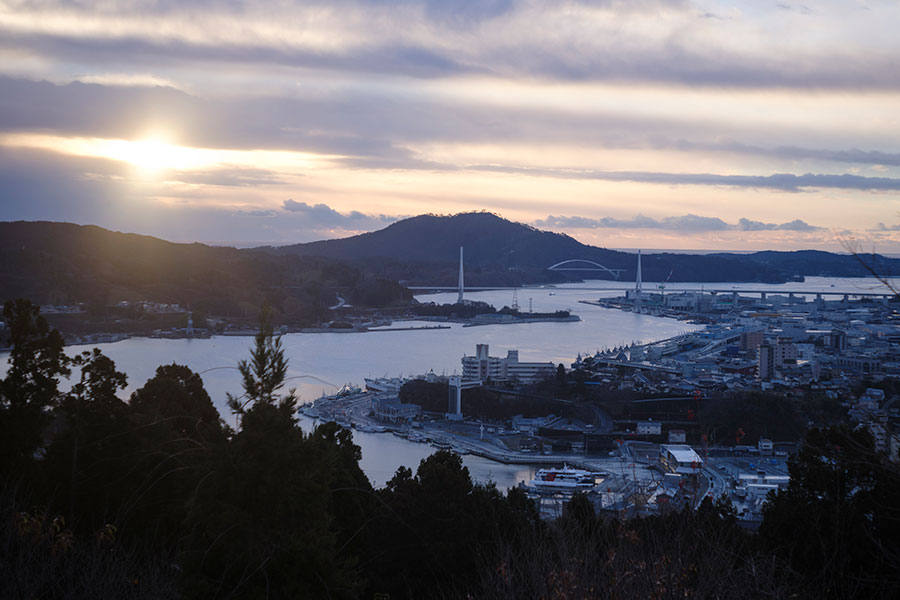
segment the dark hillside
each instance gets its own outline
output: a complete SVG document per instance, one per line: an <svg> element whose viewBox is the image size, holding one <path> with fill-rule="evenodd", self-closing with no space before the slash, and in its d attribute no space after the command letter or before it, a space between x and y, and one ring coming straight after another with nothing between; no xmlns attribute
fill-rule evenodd
<svg viewBox="0 0 900 600"><path fill-rule="evenodd" d="M279 254L326 257L350 261L383 276L420 284L446 285L455 281L460 246L464 246L467 283L471 285L507 285L553 282L584 278L611 279L611 274L601 271L547 271L547 267L568 259L583 259L593 261L611 269L623 269L620 280L634 281L637 255L583 244L566 235L539 230L524 224L512 222L490 213L463 213L451 216L422 215L397 222L382 230L343 239L321 241L284 247L273 251ZM650 281L687 281L710 282L733 281L760 282L784 282L795 276L805 275L806 262L793 263L782 260L747 259L745 254L692 255L664 253L643 255L643 279ZM857 269L847 274L862 275L862 271Z"/></svg>
<svg viewBox="0 0 900 600"><path fill-rule="evenodd" d="M900 276L900 260L870 253L861 253L856 256L849 254L841 254L812 250L801 251L763 251L741 256L744 261L808 276L853 277L864 277L872 275L872 271L886 277ZM715 256L731 257L737 255L729 254L719 254Z"/></svg>
<svg viewBox="0 0 900 600"><path fill-rule="evenodd" d="M351 296L365 278L355 269L330 259L277 255L198 244L177 244L146 236L113 232L99 227L47 222L2 222L0 226L0 302L22 296L41 304L67 305L81 303L96 307L110 306L119 302L144 300L181 306L210 315L256 318L261 303L268 302L281 314L303 322L315 322L335 303L337 290Z"/></svg>

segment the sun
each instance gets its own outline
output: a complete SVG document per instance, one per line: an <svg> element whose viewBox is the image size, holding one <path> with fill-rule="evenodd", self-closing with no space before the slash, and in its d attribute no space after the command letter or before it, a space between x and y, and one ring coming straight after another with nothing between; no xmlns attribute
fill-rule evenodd
<svg viewBox="0 0 900 600"><path fill-rule="evenodd" d="M180 148L166 142L160 138L150 138L126 142L121 149L121 159L143 170L150 171L158 171L166 169L180 168L184 167L184 161L179 152Z"/></svg>

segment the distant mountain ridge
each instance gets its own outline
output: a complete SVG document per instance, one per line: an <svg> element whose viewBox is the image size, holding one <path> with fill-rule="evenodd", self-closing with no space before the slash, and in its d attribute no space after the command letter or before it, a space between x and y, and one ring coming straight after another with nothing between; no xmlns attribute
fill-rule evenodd
<svg viewBox="0 0 900 600"><path fill-rule="evenodd" d="M409 291L378 281L339 261L317 257L279 256L256 251L203 245L173 243L149 236L115 232L95 226L83 226L67 222L0 222L0 302L21 297L39 304L68 305L83 303L99 309L125 301L147 300L160 303L175 304L204 314L255 321L261 305L268 304L285 323L314 324L331 314L328 308L337 302L336 291L356 305L379 306L409 300Z"/></svg>
<svg viewBox="0 0 900 600"><path fill-rule="evenodd" d="M622 269L621 280L634 281L636 266L635 254L586 245L567 235L540 230L525 224L509 221L491 213L477 212L446 216L422 215L399 221L381 230L342 239L327 240L268 249L275 253L325 257L345 260L383 276L413 284L428 285L446 285L455 282L459 247L464 246L467 285L509 285L556 282L574 278L610 279L609 275L600 271L547 272L547 267L568 259L582 259L596 262L610 269ZM642 255L642 275L646 281L701 282L719 282L730 281L779 283L806 276L867 276L871 275L855 256L809 250L792 252L766 251L747 254L727 253L693 254L662 253ZM866 255L880 272L900 274L900 260L876 255Z"/></svg>

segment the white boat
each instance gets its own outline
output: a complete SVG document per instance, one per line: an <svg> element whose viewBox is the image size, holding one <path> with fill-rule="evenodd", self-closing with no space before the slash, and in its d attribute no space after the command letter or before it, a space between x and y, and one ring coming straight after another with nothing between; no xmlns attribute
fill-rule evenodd
<svg viewBox="0 0 900 600"><path fill-rule="evenodd" d="M395 394L399 392L404 382L399 378L381 378L373 379L365 378L365 383L366 389L378 393L384 393Z"/></svg>
<svg viewBox="0 0 900 600"><path fill-rule="evenodd" d="M553 468L539 469L536 473L534 478L528 482L527 486L536 491L557 492L589 491L604 480L606 473L578 469L565 465L561 468Z"/></svg>
<svg viewBox="0 0 900 600"><path fill-rule="evenodd" d="M314 405L309 404L301 407L299 411L306 416L315 419L319 419L320 415L313 406Z"/></svg>
<svg viewBox="0 0 900 600"><path fill-rule="evenodd" d="M354 386L350 383L345 383L334 395L334 397L339 398L358 394L362 392L361 388Z"/></svg>

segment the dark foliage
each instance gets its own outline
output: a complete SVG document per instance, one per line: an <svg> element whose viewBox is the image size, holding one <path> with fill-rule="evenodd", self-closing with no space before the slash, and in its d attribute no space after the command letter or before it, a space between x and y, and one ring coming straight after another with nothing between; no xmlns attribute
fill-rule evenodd
<svg viewBox="0 0 900 600"><path fill-rule="evenodd" d="M112 525L79 537L69 529L63 517L49 514L39 509L24 511L19 509L15 490L6 487L0 494L0 599L61 598L76 600L91 600L99 598L113 598L125 600L152 598L160 600L180 598L176 582L176 572L172 558L164 549L155 549L152 554L139 552L121 543Z"/></svg>
<svg viewBox="0 0 900 600"><path fill-rule="evenodd" d="M900 466L885 455L875 451L873 441L868 431L838 427L810 432L804 446L789 464L791 479L788 489L775 495L765 509L760 535L767 547L782 557L808 580L819 583L822 598L894 598L900 588L900 506L897 501L900 494Z"/></svg>
<svg viewBox="0 0 900 600"><path fill-rule="evenodd" d="M498 562L484 565L479 571L481 579L473 597L490 599L541 598L555 599L576 598L606 599L623 598L814 598L814 594L805 594L798 578L780 568L771 558L755 550L752 537L737 526L732 513L722 505L705 502L697 512L687 510L663 516L627 521L603 521L595 517L593 507L586 497L575 495L561 518L545 527L532 529L524 541L503 545Z"/></svg>
<svg viewBox="0 0 900 600"><path fill-rule="evenodd" d="M705 429L715 443L727 445L734 444L739 429L744 431L742 443L755 443L761 436L779 440L800 440L804 437L807 419L800 403L781 394L757 392L730 394L726 396L705 401L699 416Z"/></svg>
<svg viewBox="0 0 900 600"><path fill-rule="evenodd" d="M594 412L587 406L561 402L549 396L484 388L474 388L462 390L462 400L466 408L466 414L478 419L501 421L520 414L529 418L553 414L592 423ZM435 412L446 412L448 407L449 389L448 384L437 382L431 383L421 380L411 380L403 385L398 395L400 401L420 405L424 411ZM537 386L542 390L548 386ZM554 383L549 391L553 392Z"/></svg>
<svg viewBox="0 0 900 600"><path fill-rule="evenodd" d="M6 302L3 309L3 317L8 334L6 342L12 347L8 361L9 367L5 379L0 380L0 470L9 473L28 468L33 456L41 446L43 431L50 421L50 411L58 402L58 378L70 374L68 357L63 353L63 339L57 330L51 330L45 318L39 315L39 308L28 301L20 299Z"/></svg>
<svg viewBox="0 0 900 600"><path fill-rule="evenodd" d="M388 594L390 598L413 598L463 595L472 588L471 576L478 572L480 563L496 561L500 540L516 538L536 525L537 516L532 504L516 492L504 499L494 486L474 485L458 455L445 451L439 451L421 462L414 477L410 469L401 467L378 496L382 503L373 524L378 545L374 547L366 565L371 575L369 589L371 594Z"/></svg>

